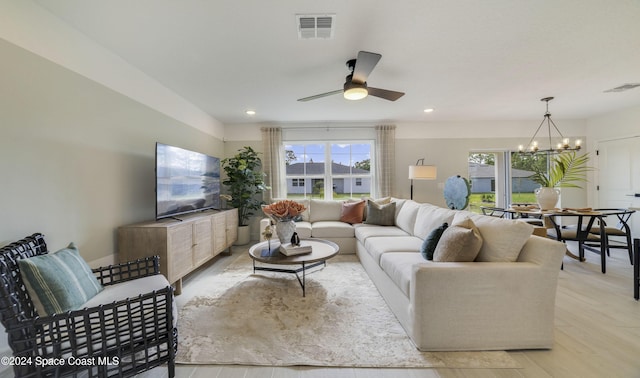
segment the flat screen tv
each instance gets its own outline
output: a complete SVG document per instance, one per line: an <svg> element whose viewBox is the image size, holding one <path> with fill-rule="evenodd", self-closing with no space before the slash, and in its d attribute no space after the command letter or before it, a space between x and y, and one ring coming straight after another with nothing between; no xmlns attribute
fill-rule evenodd
<svg viewBox="0 0 640 378"><path fill-rule="evenodd" d="M156 142L156 220L209 209L220 209L220 159L212 156Z"/></svg>

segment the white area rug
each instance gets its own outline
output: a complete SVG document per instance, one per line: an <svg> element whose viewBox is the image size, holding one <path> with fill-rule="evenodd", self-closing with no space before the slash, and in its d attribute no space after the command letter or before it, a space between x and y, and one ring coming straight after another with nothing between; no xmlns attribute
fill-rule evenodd
<svg viewBox="0 0 640 378"><path fill-rule="evenodd" d="M338 256L328 261L326 268L307 275L306 297L302 297L300 285L293 274L262 272L253 273L251 259L246 255L240 257L221 274L213 275L198 281L200 295L191 299L179 312L179 342L177 362L188 364L231 364L284 366L299 365L355 367L440 367L463 368L519 368L518 364L505 352L419 352L412 343L359 263L356 256Z"/></svg>

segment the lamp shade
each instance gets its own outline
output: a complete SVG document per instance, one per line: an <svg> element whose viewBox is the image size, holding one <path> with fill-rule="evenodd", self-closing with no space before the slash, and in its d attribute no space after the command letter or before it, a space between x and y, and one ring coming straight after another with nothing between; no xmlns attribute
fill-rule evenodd
<svg viewBox="0 0 640 378"><path fill-rule="evenodd" d="M424 180L431 180L436 179L437 175L437 167L430 165L410 165L409 168L409 179Z"/></svg>

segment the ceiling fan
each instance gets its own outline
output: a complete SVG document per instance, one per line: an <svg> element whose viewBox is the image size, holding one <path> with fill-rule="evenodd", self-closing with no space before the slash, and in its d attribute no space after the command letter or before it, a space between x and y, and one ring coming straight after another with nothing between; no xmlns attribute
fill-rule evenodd
<svg viewBox="0 0 640 378"><path fill-rule="evenodd" d="M333 91L302 98L298 99L298 101L304 102L336 94L343 93L344 99L355 100L360 100L370 95L391 101L395 101L404 95L404 93L390 90L369 87L366 82L367 78L381 58L380 54L363 51L359 51L357 58L349 60L346 64L351 73L346 78L343 89Z"/></svg>

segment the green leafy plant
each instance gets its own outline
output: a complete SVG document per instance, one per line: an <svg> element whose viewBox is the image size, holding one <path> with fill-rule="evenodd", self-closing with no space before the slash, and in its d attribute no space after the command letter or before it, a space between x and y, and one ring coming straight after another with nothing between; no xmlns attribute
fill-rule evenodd
<svg viewBox="0 0 640 378"><path fill-rule="evenodd" d="M553 157L550 162L550 168L548 172L536 168L533 175L529 176L530 179L544 187L573 188L582 188L576 183L586 182L586 173L593 169L587 165L589 159L588 154L579 155L574 151L559 154Z"/></svg>
<svg viewBox="0 0 640 378"><path fill-rule="evenodd" d="M238 209L239 219L239 226L244 226L248 224L248 221L255 211L260 209L264 201L257 196L268 189L264 182L264 174L261 170L262 163L258 153L250 147L245 146L233 157L222 160L223 168L226 174L227 178L223 181L223 185L227 186L229 194L232 198L227 203Z"/></svg>

